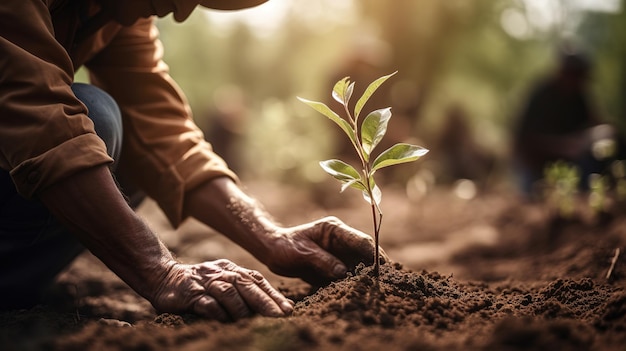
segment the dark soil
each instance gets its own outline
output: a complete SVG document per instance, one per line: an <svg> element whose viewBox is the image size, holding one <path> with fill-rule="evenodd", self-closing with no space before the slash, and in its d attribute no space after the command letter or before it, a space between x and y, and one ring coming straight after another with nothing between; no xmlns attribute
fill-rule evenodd
<svg viewBox="0 0 626 351"><path fill-rule="evenodd" d="M383 204L386 217L381 240L386 252L396 263L382 265L378 283L369 267L360 266L347 278L316 289L294 279L285 279L271 274L250 256L221 237L192 222L175 231L167 227L161 214L149 202L140 211L160 233L163 239L183 261L196 261L226 257L246 267L259 269L284 293L297 302L293 316L281 319L257 317L235 323L223 324L186 315L158 314L91 255L84 254L64 273L49 294L47 303L32 309L0 313L0 348L6 350L405 350L626 350L626 218L616 213L601 219L582 212L567 220L554 217L544 205L524 203L507 195L485 194L469 201L456 198L449 191L439 190L418 203L410 203L401 191L387 190ZM365 232L370 224L362 200L349 198L329 209L312 205L311 197L303 192L261 184L251 189L282 222L294 224L328 214L336 215Z"/></svg>

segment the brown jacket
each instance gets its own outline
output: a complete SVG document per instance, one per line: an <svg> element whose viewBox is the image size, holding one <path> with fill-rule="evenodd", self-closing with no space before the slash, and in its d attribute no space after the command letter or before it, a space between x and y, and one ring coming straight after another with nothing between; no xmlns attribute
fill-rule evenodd
<svg viewBox="0 0 626 351"><path fill-rule="evenodd" d="M29 198L52 184L83 169L112 162L107 155L105 145L95 133L85 107L71 92L74 71L84 64L89 71L91 83L108 92L118 103L122 113L124 132L123 149L118 171L157 201L174 226L183 220L182 210L185 192L212 178L225 175L237 179L235 175L214 152L190 117L191 113L184 96L168 74L168 68L162 60L162 49L152 17L137 16L138 20L130 26L123 26L112 20L111 11L102 11L96 0L1 0L0 5L0 167L9 171L20 194ZM185 13L175 17L179 20L186 18L199 0L151 0L152 7L185 4ZM122 9L127 0L106 0ZM260 3L265 0L241 1L245 3ZM217 8L225 0L214 0Z"/></svg>

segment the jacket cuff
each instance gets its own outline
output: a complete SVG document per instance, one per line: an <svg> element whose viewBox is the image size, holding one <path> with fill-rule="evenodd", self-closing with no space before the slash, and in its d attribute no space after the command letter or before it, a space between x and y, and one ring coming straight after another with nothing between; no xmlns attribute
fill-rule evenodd
<svg viewBox="0 0 626 351"><path fill-rule="evenodd" d="M158 184L156 189L145 189L149 196L153 198L159 205L173 227L177 229L186 218L184 211L184 204L186 193L209 181L221 177L228 177L237 183L240 183L238 176L230 169L222 158L212 152L210 147L206 147L207 144L203 142L193 148L177 163L170 166L167 171L162 174L159 181L154 185Z"/></svg>
<svg viewBox="0 0 626 351"><path fill-rule="evenodd" d="M66 178L77 172L99 165L112 163L113 159L106 154L106 146L102 140L95 134L84 134L65 142L53 148L38 156L25 160L10 172L19 194L26 198L33 198L41 191L57 182Z"/></svg>

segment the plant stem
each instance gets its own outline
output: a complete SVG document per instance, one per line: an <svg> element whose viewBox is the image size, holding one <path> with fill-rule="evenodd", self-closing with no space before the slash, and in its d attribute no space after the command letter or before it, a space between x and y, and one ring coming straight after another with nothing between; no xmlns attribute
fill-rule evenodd
<svg viewBox="0 0 626 351"><path fill-rule="evenodd" d="M377 211L375 204L373 202L371 205L372 210L372 214L374 229L375 244L374 263L374 271L377 289L379 287L380 265L380 260L379 239L379 235L382 222L382 213L378 212L379 217L377 221L376 213Z"/></svg>
<svg viewBox="0 0 626 351"><path fill-rule="evenodd" d="M366 169L368 164L365 158L365 153L362 147L361 143L361 139L359 133L358 124L356 118L354 118L350 112L348 104L347 103L343 105L348 119L351 123L356 137L356 141L352 143L361 162L364 170ZM366 175L369 176L369 173Z"/></svg>
<svg viewBox="0 0 626 351"><path fill-rule="evenodd" d="M350 112L348 103L346 102L344 105L343 103L344 109L347 115L349 120L352 124L355 127L357 126L356 121L352 116ZM355 128L355 132L356 132L356 128Z"/></svg>
<svg viewBox="0 0 626 351"><path fill-rule="evenodd" d="M356 138L356 144L353 144L361 161L366 182L366 184L372 210L372 215L374 231L375 246L374 259L374 270L376 286L379 290L380 263L379 242L379 236L382 220L382 213L376 203L373 191L373 186L370 180L372 173L370 161L367 156L363 147L358 128L358 120L352 116L349 110L347 102L344 106L348 119L352 124ZM378 213L378 220L376 215Z"/></svg>
<svg viewBox="0 0 626 351"><path fill-rule="evenodd" d="M377 222L375 205L372 203L371 205L373 222L375 238L374 267L374 271L377 282L378 282L379 272L379 235Z"/></svg>

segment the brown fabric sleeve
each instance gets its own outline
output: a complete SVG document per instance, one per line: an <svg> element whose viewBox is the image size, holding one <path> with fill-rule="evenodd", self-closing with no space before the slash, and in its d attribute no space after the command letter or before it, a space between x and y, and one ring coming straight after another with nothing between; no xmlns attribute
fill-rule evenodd
<svg viewBox="0 0 626 351"><path fill-rule="evenodd" d="M193 121L189 107L182 93L168 73L168 68L162 60L162 49L157 30L151 19L141 19L132 26L123 28L107 47L87 64L94 84L109 92L118 103L122 112L124 124L124 145L119 170L124 178L129 179L158 203L174 226L178 226L183 219L184 193L213 178L227 176L237 180L236 176L205 140L203 134Z"/></svg>
<svg viewBox="0 0 626 351"><path fill-rule="evenodd" d="M41 190L78 171L112 161L106 153L106 147L94 131L92 122L86 115L86 108L74 95L71 89L73 70L71 61L63 47L56 41L48 8L42 0L5 0L0 3L0 167L9 170L19 192L26 197L31 197Z"/></svg>

